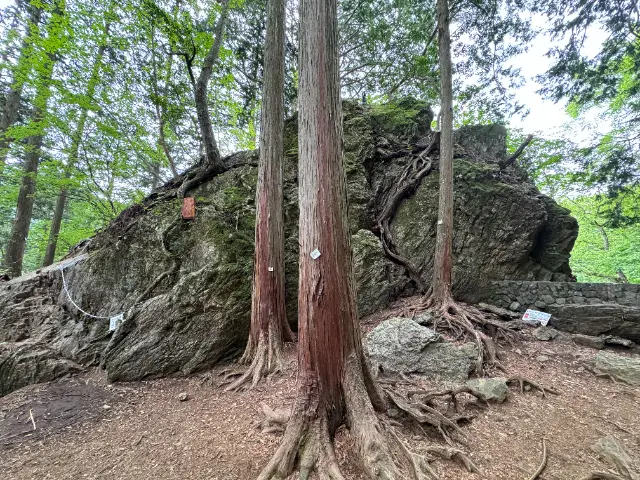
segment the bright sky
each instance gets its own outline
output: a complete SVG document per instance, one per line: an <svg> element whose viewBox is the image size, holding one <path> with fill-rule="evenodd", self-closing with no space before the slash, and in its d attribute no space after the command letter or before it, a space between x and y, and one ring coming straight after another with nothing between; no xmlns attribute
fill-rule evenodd
<svg viewBox="0 0 640 480"><path fill-rule="evenodd" d="M525 85L517 90L517 98L519 102L526 105L530 111L529 115L523 119L517 118L511 118L511 125L522 128L527 133L544 132L545 137L560 136L561 127L571 119L565 111L565 103L557 104L545 99L537 92L542 86L535 81L536 76L545 73L552 64L552 60L545 55L554 44L549 36L538 35L527 52L513 59L512 65L521 69L521 73L526 80ZM588 35L584 50L585 54L589 57L595 56L606 37L602 30L593 28ZM545 20L539 16L533 20L533 28L544 28ZM580 136L584 132L576 132Z"/></svg>
<svg viewBox="0 0 640 480"><path fill-rule="evenodd" d="M545 137L559 136L561 127L571 119L565 112L565 104L555 104L548 100L543 99L537 92L541 87L535 80L536 76L545 72L552 62L545 55L552 45L551 38L541 35L535 39L528 52L517 57L512 61L513 65L520 68L526 81L525 85L518 89L517 96L519 101L527 106L530 112L524 119L516 118L511 119L511 124L516 127L520 127L527 133L544 132ZM605 37L603 31L595 30L589 35L585 51L596 53ZM544 27L544 20L541 16L534 20L534 27ZM0 7L8 6L14 0L0 0Z"/></svg>

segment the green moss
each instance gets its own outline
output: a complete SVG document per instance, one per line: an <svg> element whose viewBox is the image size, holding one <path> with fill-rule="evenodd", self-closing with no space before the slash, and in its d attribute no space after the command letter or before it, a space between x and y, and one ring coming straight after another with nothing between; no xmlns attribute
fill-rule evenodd
<svg viewBox="0 0 640 480"><path fill-rule="evenodd" d="M410 97L396 102L373 105L369 113L374 130L378 132L384 132L407 140L416 135L419 135L429 130L433 117L433 113L426 102L414 99Z"/></svg>

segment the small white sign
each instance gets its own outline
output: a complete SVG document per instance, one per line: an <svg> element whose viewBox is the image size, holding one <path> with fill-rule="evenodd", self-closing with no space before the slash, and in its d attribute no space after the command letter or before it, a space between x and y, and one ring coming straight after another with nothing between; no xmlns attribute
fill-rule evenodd
<svg viewBox="0 0 640 480"><path fill-rule="evenodd" d="M270 266L269 265L268 270L269 272L273 272L274 271L274 267Z"/></svg>
<svg viewBox="0 0 640 480"><path fill-rule="evenodd" d="M115 331L118 326L123 322L123 313L120 314L112 317L110 317L110 320L109 331Z"/></svg>
<svg viewBox="0 0 640 480"><path fill-rule="evenodd" d="M545 326L548 324L551 317L551 314L530 309L527 309L522 319L525 323L538 324Z"/></svg>
<svg viewBox="0 0 640 480"><path fill-rule="evenodd" d="M316 260L321 256L321 252L317 249L316 249L310 253L311 258L315 260Z"/></svg>

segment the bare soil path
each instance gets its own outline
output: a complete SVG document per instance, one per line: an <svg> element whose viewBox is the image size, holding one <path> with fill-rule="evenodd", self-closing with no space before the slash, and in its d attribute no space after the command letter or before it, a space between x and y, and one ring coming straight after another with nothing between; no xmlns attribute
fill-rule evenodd
<svg viewBox="0 0 640 480"><path fill-rule="evenodd" d="M0 480L47 479L156 479L249 480L255 478L277 447L280 435L261 433L258 424L262 418L261 403L276 407L292 404L295 380L295 351L290 345L286 350L287 372L267 384L249 392L225 393L217 385L222 368L187 379L167 379L131 384L108 385L99 372L25 388L0 399ZM582 367L582 362L596 351L562 343L529 340L520 342L503 353L504 363L512 375L520 375L558 390L560 395L543 398L539 393L511 391L507 402L487 408L468 405L476 417L463 428L469 442L469 455L482 471L482 475L469 474L450 462L437 460L432 464L444 480L476 479L505 480L528 479L541 462L541 438L547 438L550 453L547 467L540 480L565 480L580 479L592 471L608 469L589 448L598 439L607 435L616 435L636 458L640 458L640 389L596 377ZM337 450L345 477L351 480L363 478L352 454L348 431L339 431ZM432 433L431 439L405 431L401 434L416 452L439 439ZM548 357L548 361L541 363L535 358L541 355ZM184 391L190 398L181 402L179 396ZM36 426L34 431L31 412Z"/></svg>

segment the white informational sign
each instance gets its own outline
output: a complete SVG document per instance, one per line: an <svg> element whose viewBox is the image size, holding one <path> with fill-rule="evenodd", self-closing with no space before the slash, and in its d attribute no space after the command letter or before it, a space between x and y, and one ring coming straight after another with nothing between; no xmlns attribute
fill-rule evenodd
<svg viewBox="0 0 640 480"><path fill-rule="evenodd" d="M109 330L110 332L116 330L116 329L119 325L119 324L123 322L123 315L121 312L121 314L111 317L110 318L110 323Z"/></svg>
<svg viewBox="0 0 640 480"><path fill-rule="evenodd" d="M317 249L315 249L310 255L312 259L316 260L321 256L321 252Z"/></svg>
<svg viewBox="0 0 640 480"><path fill-rule="evenodd" d="M522 319L525 323L538 324L545 326L548 324L551 317L551 314L530 309L527 309Z"/></svg>

